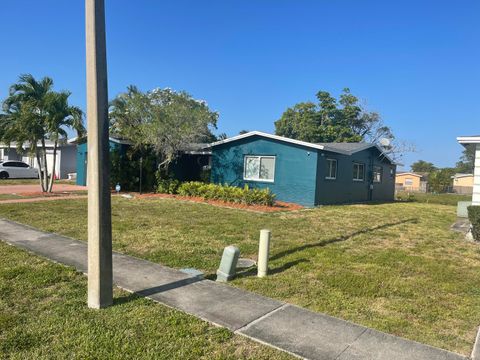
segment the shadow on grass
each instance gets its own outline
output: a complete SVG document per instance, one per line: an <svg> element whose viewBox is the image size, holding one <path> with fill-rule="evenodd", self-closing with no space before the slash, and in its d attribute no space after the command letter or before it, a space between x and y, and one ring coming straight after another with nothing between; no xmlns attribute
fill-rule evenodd
<svg viewBox="0 0 480 360"><path fill-rule="evenodd" d="M297 247L280 252L270 258L270 260L276 260L294 253L313 248L318 247L322 247L333 243L345 241L355 236L368 233L387 228L402 224L409 223L415 223L419 220L416 218L410 218L403 220L384 224L365 229L359 230L352 233L341 236L320 241L319 242L302 245Z"/></svg>
<svg viewBox="0 0 480 360"><path fill-rule="evenodd" d="M288 262L280 266L268 270L268 275L272 275L280 273L285 271L301 263L310 262L310 261L304 258L300 259L298 259L294 261ZM253 267L236 274L236 278L243 278L257 275L257 267Z"/></svg>

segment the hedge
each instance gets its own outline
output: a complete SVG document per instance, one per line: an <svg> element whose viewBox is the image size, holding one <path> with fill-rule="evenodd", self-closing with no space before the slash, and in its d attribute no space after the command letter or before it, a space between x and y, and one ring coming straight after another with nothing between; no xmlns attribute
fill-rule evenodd
<svg viewBox="0 0 480 360"><path fill-rule="evenodd" d="M162 193L177 194L184 196L200 197L206 200L219 200L229 202L251 205L260 205L273 206L275 201L275 195L268 189L249 188L247 184L242 188L233 186L223 185L209 184L196 181L180 183L176 180L161 180L158 185L157 192Z"/></svg>
<svg viewBox="0 0 480 360"><path fill-rule="evenodd" d="M468 209L468 216L470 221L472 225L472 234L474 239L478 241L480 241L480 206L469 206Z"/></svg>

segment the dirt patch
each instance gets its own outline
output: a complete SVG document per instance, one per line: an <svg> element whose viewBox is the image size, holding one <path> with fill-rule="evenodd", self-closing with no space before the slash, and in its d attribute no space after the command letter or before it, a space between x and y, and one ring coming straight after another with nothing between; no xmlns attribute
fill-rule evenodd
<svg viewBox="0 0 480 360"><path fill-rule="evenodd" d="M200 197L192 197L169 194L155 194L152 193L148 194L135 194L135 197L140 198L162 198L175 199L185 201L200 203L204 203L216 206L230 208L238 209L261 212L268 212L291 211L300 210L304 208L303 206L297 204L278 201L277 200L273 206L257 205L249 205L223 201L217 200L206 200Z"/></svg>

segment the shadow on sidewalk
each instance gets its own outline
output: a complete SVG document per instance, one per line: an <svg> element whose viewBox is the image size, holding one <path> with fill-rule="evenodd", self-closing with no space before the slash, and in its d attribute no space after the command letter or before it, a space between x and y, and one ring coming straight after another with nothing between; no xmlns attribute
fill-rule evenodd
<svg viewBox="0 0 480 360"><path fill-rule="evenodd" d="M199 277L191 277L169 283L149 288L137 291L125 296L114 299L114 305L118 305L132 301L137 299L141 297L147 297L156 294L175 289L191 284L204 280Z"/></svg>

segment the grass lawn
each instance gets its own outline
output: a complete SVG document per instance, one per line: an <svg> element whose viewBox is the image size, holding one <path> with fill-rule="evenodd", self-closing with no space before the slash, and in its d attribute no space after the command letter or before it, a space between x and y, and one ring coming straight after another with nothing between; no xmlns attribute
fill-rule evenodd
<svg viewBox="0 0 480 360"><path fill-rule="evenodd" d="M194 267L213 274L218 266L223 247L230 244L238 244L244 257L256 257L259 229L272 228L271 275L263 280L247 273L233 281L233 285L275 298L376 328L380 330L464 354L470 354L480 317L480 249L477 245L464 241L460 235L448 229L455 220L455 206L411 202L374 205L331 206L296 212L263 214L166 199L128 199L113 197L113 223L114 249L173 267ZM43 203L0 205L0 216L83 240L86 240L86 199Z"/></svg>
<svg viewBox="0 0 480 360"><path fill-rule="evenodd" d="M456 206L459 201L472 201L472 195L463 195L447 193L438 194L430 193L416 193L400 192L396 194L396 199L403 201L408 201L424 203L439 204Z"/></svg>
<svg viewBox="0 0 480 360"><path fill-rule="evenodd" d="M41 189L40 184L38 179L0 179L0 186L7 185L27 185L38 184L39 188L40 189ZM75 185L75 180L69 180L63 179L65 180L55 180L54 185L55 188L55 184L68 184Z"/></svg>
<svg viewBox="0 0 480 360"><path fill-rule="evenodd" d="M169 359L291 359L288 355L236 335L227 330L212 326L203 321L153 302L119 290L115 290L115 306L101 311L87 309L86 304L86 277L69 268L52 263L0 242L0 359L19 359Z"/></svg>
<svg viewBox="0 0 480 360"><path fill-rule="evenodd" d="M0 201L4 200L21 199L25 197L17 194L0 194Z"/></svg>

